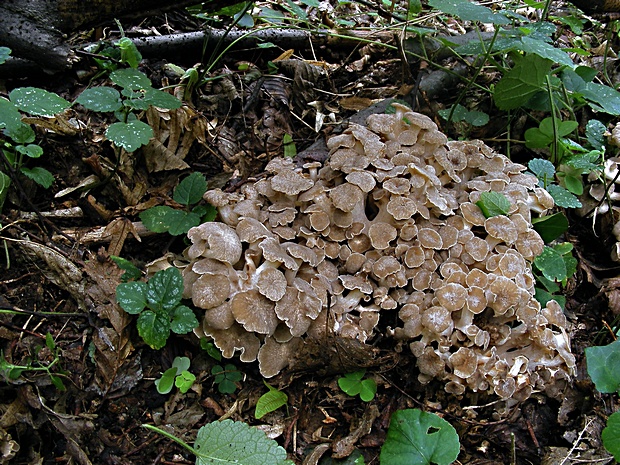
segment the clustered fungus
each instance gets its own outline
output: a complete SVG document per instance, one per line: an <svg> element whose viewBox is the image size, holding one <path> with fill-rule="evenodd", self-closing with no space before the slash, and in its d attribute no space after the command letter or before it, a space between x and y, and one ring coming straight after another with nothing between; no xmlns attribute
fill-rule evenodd
<svg viewBox="0 0 620 465"><path fill-rule="evenodd" d="M279 158L269 161L264 178L244 185L236 194L211 189L204 198L218 209L220 222L205 223L188 231L192 244L185 253L189 263L184 269L185 295L206 313L196 334L211 338L226 358L239 351L242 362L258 360L262 376L272 377L285 368L308 338L321 338L326 333L367 343L376 337L382 314L391 315L381 326L383 333L408 346L416 359L421 383L442 379L448 392L459 395L468 390L494 393L503 398L527 399L533 390L548 390L559 381L568 379L576 368L566 331L566 320L559 305L552 300L543 309L535 299L531 262L543 249L543 241L532 227L531 214L553 206L533 176L524 173L526 168L497 153L479 141L448 141L430 118L395 104L395 114L371 114L365 127L353 124L343 133L327 140L330 156L324 165L315 162L296 167L291 159ZM486 218L477 205L483 192L500 192L511 202L508 214Z"/></svg>

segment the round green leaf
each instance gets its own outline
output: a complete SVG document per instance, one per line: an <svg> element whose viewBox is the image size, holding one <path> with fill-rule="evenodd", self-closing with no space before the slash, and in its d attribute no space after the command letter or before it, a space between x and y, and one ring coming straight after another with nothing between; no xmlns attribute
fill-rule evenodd
<svg viewBox="0 0 620 465"><path fill-rule="evenodd" d="M144 73L132 68L128 68L124 69L119 69L111 73L110 74L110 79L116 84L126 89L136 90L143 89L147 89L152 87L151 81Z"/></svg>
<svg viewBox="0 0 620 465"><path fill-rule="evenodd" d="M608 419L607 426L603 429L602 434L603 445L609 452L613 454L614 458L617 462L620 461L620 412L614 412Z"/></svg>
<svg viewBox="0 0 620 465"><path fill-rule="evenodd" d="M27 177L31 179L46 189L50 187L54 183L54 178L52 174L47 170L41 167L36 167L32 168L21 168L21 172Z"/></svg>
<svg viewBox="0 0 620 465"><path fill-rule="evenodd" d="M23 124L21 121L21 115L15 105L7 99L0 97L0 128L5 128L9 130L14 129Z"/></svg>
<svg viewBox="0 0 620 465"><path fill-rule="evenodd" d="M481 192L480 199L476 204L479 207L486 218L502 215L507 215L511 205L509 200L502 194L498 192L493 191L489 192Z"/></svg>
<svg viewBox="0 0 620 465"><path fill-rule="evenodd" d="M179 269L172 267L157 272L147 283L146 298L149 308L158 312L166 311L167 322L168 330L170 327L170 313L181 301L183 290L183 278Z"/></svg>
<svg viewBox="0 0 620 465"><path fill-rule="evenodd" d="M154 349L160 349L165 346L167 340L170 334L170 323L168 315L162 315L147 309L140 313L137 322L138 333L149 346Z"/></svg>
<svg viewBox="0 0 620 465"><path fill-rule="evenodd" d="M29 144L25 146L23 145L19 145L15 147L16 151L27 156L31 158L39 158L43 153L43 149L39 145L35 144Z"/></svg>
<svg viewBox="0 0 620 465"><path fill-rule="evenodd" d="M0 47L0 64L4 64L7 60L9 57L11 53L11 49L6 47Z"/></svg>
<svg viewBox="0 0 620 465"><path fill-rule="evenodd" d="M62 112L71 106L69 102L54 93L49 92L39 88L31 87L17 88L10 92L9 97L12 102L21 110L36 116L40 116L51 117Z"/></svg>
<svg viewBox="0 0 620 465"><path fill-rule="evenodd" d="M173 367L167 370L163 373L161 378L158 379L154 382L157 389L158 393L163 394L167 394L171 391L174 384L176 373L177 375L177 369Z"/></svg>
<svg viewBox="0 0 620 465"><path fill-rule="evenodd" d="M123 148L128 152L133 152L142 146L148 144L153 134L152 128L147 124L137 120L128 123L118 122L111 125L106 131L105 136L116 145Z"/></svg>
<svg viewBox="0 0 620 465"><path fill-rule="evenodd" d="M181 305L175 308L172 318L171 325L171 330L177 334L184 334L188 333L197 327L199 323L194 314L192 310L186 306Z"/></svg>
<svg viewBox="0 0 620 465"><path fill-rule="evenodd" d="M182 102L174 96L166 92L156 89L150 88L146 90L144 97L144 101L150 105L165 109L176 109L181 108Z"/></svg>
<svg viewBox="0 0 620 465"><path fill-rule="evenodd" d="M146 295L146 284L143 282L129 282L127 283L121 283L116 286L116 300L124 311L130 314L138 314L147 306Z"/></svg>
<svg viewBox="0 0 620 465"><path fill-rule="evenodd" d="M365 402L368 402L372 400L376 394L377 388L376 382L372 379L366 379L361 382L361 388L359 394L360 399Z"/></svg>
<svg viewBox="0 0 620 465"><path fill-rule="evenodd" d="M425 412L418 409L407 409L393 412L386 439L380 454L380 464L385 465L427 465L431 464L444 465L449 465L457 459L460 449L459 439L455 429L446 421L434 414Z"/></svg>
<svg viewBox="0 0 620 465"><path fill-rule="evenodd" d="M104 86L95 87L84 90L76 100L76 101L87 109L100 112L113 112L119 110L122 106L120 94L116 89Z"/></svg>
<svg viewBox="0 0 620 465"><path fill-rule="evenodd" d="M567 277L567 273L565 261L561 254L551 247L545 246L542 253L534 259L534 264L543 274L546 278L552 281L562 281Z"/></svg>
<svg viewBox="0 0 620 465"><path fill-rule="evenodd" d="M597 390L603 393L609 393L620 392L620 339L606 346L597 346L589 347L585 349L588 373L595 384Z"/></svg>
<svg viewBox="0 0 620 465"><path fill-rule="evenodd" d="M180 357L178 356L173 360L172 367L176 368L176 373L174 374L180 374L180 373L189 369L191 363L189 358L187 357Z"/></svg>
<svg viewBox="0 0 620 465"><path fill-rule="evenodd" d="M196 376L188 371L183 371L176 377L175 381L175 385L181 393L186 393L191 387L196 380Z"/></svg>
<svg viewBox="0 0 620 465"><path fill-rule="evenodd" d="M142 211L139 216L145 227L151 231L158 233L167 232L170 227L170 221L171 216L175 210L171 207L167 206L155 206Z"/></svg>

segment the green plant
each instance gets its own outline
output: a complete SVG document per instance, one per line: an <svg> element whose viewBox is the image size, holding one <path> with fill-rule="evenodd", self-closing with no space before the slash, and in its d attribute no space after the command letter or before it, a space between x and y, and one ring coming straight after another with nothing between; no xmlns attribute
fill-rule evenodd
<svg viewBox="0 0 620 465"><path fill-rule="evenodd" d="M350 396L354 396L359 395L360 399L365 402L368 402L372 400L376 394L377 388L376 382L371 378L363 379L365 375L365 370L361 370L354 372L345 374L344 376L338 379L338 384L341 389Z"/></svg>
<svg viewBox="0 0 620 465"><path fill-rule="evenodd" d="M392 414L385 442L381 449L380 460L381 465L427 465L431 464L448 465L452 463L457 459L460 449L459 437L452 425L435 414L422 411L418 409L398 410Z"/></svg>
<svg viewBox="0 0 620 465"><path fill-rule="evenodd" d="M50 352L53 358L50 362L45 363L37 359L29 359L23 364L19 365L10 363L5 359L4 354L0 351L0 374L5 380L13 381L17 379L25 372L45 372L54 386L60 391L65 391L66 389L61 377L57 375L61 372L55 373L51 369L58 364L60 360L60 351L50 333L47 333L45 339L45 345ZM36 356L40 353L42 347L35 347Z"/></svg>
<svg viewBox="0 0 620 465"><path fill-rule="evenodd" d="M223 367L220 365L215 365L210 372L215 376L214 381L218 386L218 392L225 394L231 394L235 392L237 388L236 383L243 379L243 374L232 364L227 364Z"/></svg>
<svg viewBox="0 0 620 465"><path fill-rule="evenodd" d="M256 419L260 419L265 415L272 412L285 405L288 401L288 397L285 393L270 385L266 381L262 380L268 389L268 392L262 395L258 400L255 409L255 413L254 415Z"/></svg>
<svg viewBox="0 0 620 465"><path fill-rule="evenodd" d="M186 334L198 326L198 320L190 308L181 304L183 289L183 277L177 268L171 267L164 270L159 271L147 282L136 281L117 284L116 293L116 299L119 304L128 314L138 314L137 326L139 334L148 345L155 349L160 349L165 345L171 331L180 334Z"/></svg>
<svg viewBox="0 0 620 465"><path fill-rule="evenodd" d="M166 205L152 207L140 213L140 218L148 229L154 232L160 233L167 232L172 235L179 235L186 234L190 228L198 225L202 222L211 221L215 218L216 212L215 208L209 205L198 205L207 189L207 183L203 175L199 173L192 173L180 182L173 192L173 197L174 201L183 206L184 210L176 209Z"/></svg>
<svg viewBox="0 0 620 465"><path fill-rule="evenodd" d="M178 387L180 393L185 393L189 390L196 380L196 376L189 372L190 362L188 357L177 357L173 361L172 367L166 370L159 379L155 380L155 385L159 394L169 394L174 386Z"/></svg>
<svg viewBox="0 0 620 465"><path fill-rule="evenodd" d="M620 340L617 340L605 346L595 346L586 348L585 351L588 373L595 385L597 390L603 393L620 393ZM602 432L603 445L609 452L613 454L616 461L620 461L620 412L615 412L608 419L606 428Z"/></svg>
<svg viewBox="0 0 620 465"><path fill-rule="evenodd" d="M486 218L502 215L508 215L510 207L510 202L502 193L491 191L489 192L481 192L480 196L480 200L475 203L481 210L483 214Z"/></svg>
<svg viewBox="0 0 620 465"><path fill-rule="evenodd" d="M213 422L201 427L198 431L195 442L193 447L168 432L151 425L142 425L148 429L158 433L177 443L196 456L196 465L213 465L232 464L257 465L293 465L293 461L287 460L286 451L273 440L266 437L265 433L244 423L225 419L227 420Z"/></svg>

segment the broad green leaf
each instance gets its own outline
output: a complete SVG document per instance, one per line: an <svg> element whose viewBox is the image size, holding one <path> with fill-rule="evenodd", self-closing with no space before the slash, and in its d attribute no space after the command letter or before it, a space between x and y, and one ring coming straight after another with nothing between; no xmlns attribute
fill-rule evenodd
<svg viewBox="0 0 620 465"><path fill-rule="evenodd" d="M172 95L166 92L156 89L150 88L146 90L144 96L144 100L147 104L155 106L160 108L167 109L177 109L181 107L182 103L179 99Z"/></svg>
<svg viewBox="0 0 620 465"><path fill-rule="evenodd" d="M171 316L168 312L172 311L181 301L183 290L183 278L178 268L170 267L166 269L158 271L147 283L146 298L149 308L159 312L165 309L167 319ZM169 326L169 320L167 325Z"/></svg>
<svg viewBox="0 0 620 465"><path fill-rule="evenodd" d="M602 122L598 120L593 119L587 122L586 127L585 134L588 142L594 150L603 150L605 146L605 137L606 127Z"/></svg>
<svg viewBox="0 0 620 465"><path fill-rule="evenodd" d="M613 455L616 462L620 461L620 411L615 412L608 418L607 425L602 432L602 437L604 448Z"/></svg>
<svg viewBox="0 0 620 465"><path fill-rule="evenodd" d="M534 264L543 274L546 278L552 281L562 281L568 277L565 261L561 254L551 247L545 246L541 254L534 259Z"/></svg>
<svg viewBox="0 0 620 465"><path fill-rule="evenodd" d="M463 105L457 104L456 106L440 110L438 112L441 117L447 121L451 112L452 112L452 122L459 122L464 121L467 115L468 111Z"/></svg>
<svg viewBox="0 0 620 465"><path fill-rule="evenodd" d="M481 192L480 199L476 204L481 210L483 214L486 218L502 215L507 215L510 209L510 202L502 193L492 191L490 192Z"/></svg>
<svg viewBox="0 0 620 465"><path fill-rule="evenodd" d="M152 87L152 84L150 80L144 73L132 68L127 68L123 69L119 69L111 73L110 74L110 79L116 84L125 89L135 90L148 89Z"/></svg>
<svg viewBox="0 0 620 465"><path fill-rule="evenodd" d="M41 167L37 167L29 168L22 167L20 171L27 177L43 187L47 189L53 184L54 180L52 173L45 169Z"/></svg>
<svg viewBox="0 0 620 465"><path fill-rule="evenodd" d="M549 160L541 159L533 159L528 162L528 168L540 179L546 182L552 182L555 176L556 171L554 166Z"/></svg>
<svg viewBox="0 0 620 465"><path fill-rule="evenodd" d="M488 124L489 120L489 115L481 111L475 110L470 110L466 116L465 121L473 126L478 127Z"/></svg>
<svg viewBox="0 0 620 465"><path fill-rule="evenodd" d="M39 145L35 144L29 144L25 146L21 145L16 146L15 149L18 152L31 158L39 158L43 153L43 149Z"/></svg>
<svg viewBox="0 0 620 465"><path fill-rule="evenodd" d="M565 52L542 40L541 40L526 36L521 38L521 45L520 49L526 53L535 54L544 59L567 66L571 68L575 66L569 55Z"/></svg>
<svg viewBox="0 0 620 465"><path fill-rule="evenodd" d="M564 242L556 244L552 247L560 254L565 255L571 252L574 248L574 246L569 242Z"/></svg>
<svg viewBox="0 0 620 465"><path fill-rule="evenodd" d="M581 202L580 202L576 196L567 190L560 186L555 184L551 184L547 186L547 190L554 200L556 205L565 208L578 208L582 206Z"/></svg>
<svg viewBox="0 0 620 465"><path fill-rule="evenodd" d="M201 201L203 196L207 189L207 183L204 176L198 172L194 172L181 181L174 191L173 197L175 201L183 205L190 205L195 204Z"/></svg>
<svg viewBox="0 0 620 465"><path fill-rule="evenodd" d="M457 459L460 449L459 439L455 429L446 421L432 413L424 412L418 409L406 409L397 411L392 414L386 439L380 454L380 465L427 465L431 464L444 465L449 465Z"/></svg>
<svg viewBox="0 0 620 465"><path fill-rule="evenodd" d="M149 346L154 349L160 349L165 346L167 340L170 334L170 324L169 317L148 309L141 312L136 323L138 329L138 333Z"/></svg>
<svg viewBox="0 0 620 465"><path fill-rule="evenodd" d="M620 93L614 89L608 86L590 82L586 84L586 88L581 92L586 99L590 102L590 106L595 110L614 115L620 115Z"/></svg>
<svg viewBox="0 0 620 465"><path fill-rule="evenodd" d="M185 370L178 375L177 376L174 383L181 393L185 393L189 390L196 380L196 376L189 371Z"/></svg>
<svg viewBox="0 0 620 465"><path fill-rule="evenodd" d="M21 110L36 116L40 116L51 117L62 112L72 105L67 101L56 94L39 88L31 87L17 88L10 92L9 97L11 101Z"/></svg>
<svg viewBox="0 0 620 465"><path fill-rule="evenodd" d="M510 22L503 12L494 13L491 9L474 3L467 0L430 0L429 5L438 10L446 14L452 15L466 21L474 21L483 23L498 24L509 24Z"/></svg>
<svg viewBox="0 0 620 465"><path fill-rule="evenodd" d="M9 57L11 53L11 49L6 47L0 47L0 65L5 63Z"/></svg>
<svg viewBox="0 0 620 465"><path fill-rule="evenodd" d="M9 127L4 131L6 135L12 139L16 143L21 144L32 143L35 139L35 134L32 128L28 125L20 122L20 124Z"/></svg>
<svg viewBox="0 0 620 465"><path fill-rule="evenodd" d="M565 296L561 295L555 295L547 291L537 287L536 286L534 298L540 303L541 307L545 307L548 302L554 299L561 307L563 309L565 308L566 300Z"/></svg>
<svg viewBox="0 0 620 465"><path fill-rule="evenodd" d="M170 227L168 220L171 216L171 212L175 211L172 207L166 206L155 206L142 211L139 216L145 227L151 231L158 233L167 232Z"/></svg>
<svg viewBox="0 0 620 465"><path fill-rule="evenodd" d="M588 373L594 383L597 390L602 393L611 393L620 392L620 340L617 340L605 346L595 346L586 348L585 350Z"/></svg>
<svg viewBox="0 0 620 465"><path fill-rule="evenodd" d="M157 379L154 383L159 394L167 394L171 392L173 385L174 387L175 378L177 374L177 368L171 367L162 374L161 378Z"/></svg>
<svg viewBox="0 0 620 465"><path fill-rule="evenodd" d="M128 283L121 283L116 286L116 300L123 310L130 314L138 314L147 306L146 293L147 284L143 282L130 282Z"/></svg>
<svg viewBox="0 0 620 465"><path fill-rule="evenodd" d="M64 392L66 389L62 380L59 376L52 374L49 375L50 380L52 383L59 391Z"/></svg>
<svg viewBox="0 0 620 465"><path fill-rule="evenodd" d="M531 149L540 148L545 148L550 145L553 141L553 137L545 133L539 128L534 127L526 130L524 135L526 143L526 147Z"/></svg>
<svg viewBox="0 0 620 465"><path fill-rule="evenodd" d="M568 121L563 121L559 122L557 130L557 133L558 137L564 137L568 135L578 128L579 124L577 121L571 120L566 120Z"/></svg>
<svg viewBox="0 0 620 465"><path fill-rule="evenodd" d="M75 101L87 109L100 112L114 112L122 108L122 103L120 93L112 87L100 86L84 90Z"/></svg>
<svg viewBox="0 0 620 465"><path fill-rule="evenodd" d="M110 257L113 262L121 269L126 272L120 277L122 282L132 281L136 280L140 278L142 274L139 268L129 261L121 257L111 255Z"/></svg>
<svg viewBox="0 0 620 465"><path fill-rule="evenodd" d="M561 73L561 79L563 84L567 91L572 92L579 92L586 88L586 82L580 75L570 68L565 68Z"/></svg>
<svg viewBox="0 0 620 465"><path fill-rule="evenodd" d="M514 68L507 72L501 80L496 84L494 92L494 99L498 108L502 110L508 110L517 108L523 105L535 94L539 91L544 89L546 77L549 73L553 64L552 61L534 54L525 57L516 64Z"/></svg>
<svg viewBox="0 0 620 465"><path fill-rule="evenodd" d="M578 196L582 194L584 190L583 183L581 177L574 176L568 175L563 178L564 185L568 191Z"/></svg>
<svg viewBox="0 0 620 465"><path fill-rule="evenodd" d="M174 360L173 359L172 367L176 368L176 373L174 374L179 374L183 371L189 370L191 363L190 359L187 357L176 356Z"/></svg>
<svg viewBox="0 0 620 465"><path fill-rule="evenodd" d="M292 137L290 134L286 133L283 137L282 142L284 149L284 156L288 158L294 158L297 154L297 149Z"/></svg>
<svg viewBox="0 0 620 465"><path fill-rule="evenodd" d="M9 130L14 129L23 124L21 121L21 115L15 105L7 99L0 97L0 128L5 128Z"/></svg>
<svg viewBox="0 0 620 465"><path fill-rule="evenodd" d="M258 400L255 409L255 413L254 415L256 419L260 419L265 415L272 412L285 405L288 401L288 396L283 392L273 387L264 381L265 385L268 387L269 391L261 396Z"/></svg>
<svg viewBox="0 0 620 465"><path fill-rule="evenodd" d="M170 225L168 232L172 235L176 236L185 234L193 227L197 226L201 223L200 216L194 213L177 210L173 210L174 213L169 216L173 221Z"/></svg>
<svg viewBox="0 0 620 465"><path fill-rule="evenodd" d="M131 39L124 37L115 43L120 48L121 54L121 61L128 64L132 68L137 68L143 57Z"/></svg>
<svg viewBox="0 0 620 465"><path fill-rule="evenodd" d="M197 327L199 323L193 311L189 307L181 305L174 309L174 311L172 315L172 319L170 324L171 330L177 334L184 334L188 333Z"/></svg>
<svg viewBox="0 0 620 465"><path fill-rule="evenodd" d="M377 387L376 383L373 379L369 378L365 379L361 382L361 388L359 394L360 399L365 402L370 402L374 397L377 391Z"/></svg>
<svg viewBox="0 0 620 465"><path fill-rule="evenodd" d="M568 221L564 213L560 212L554 214L532 219L533 228L537 231L545 243L549 243L558 238L568 230Z"/></svg>
<svg viewBox="0 0 620 465"><path fill-rule="evenodd" d="M128 123L117 122L109 126L105 133L106 137L116 145L123 148L128 152L133 152L142 146L148 144L153 134L152 128L147 124L140 121L133 121Z"/></svg>
<svg viewBox="0 0 620 465"><path fill-rule="evenodd" d="M209 423L199 429L194 446L198 453L196 465L216 465L233 464L256 465L292 465L292 462L287 460L286 451L273 440L267 438L265 433L242 422L237 422L227 419L220 422Z"/></svg>

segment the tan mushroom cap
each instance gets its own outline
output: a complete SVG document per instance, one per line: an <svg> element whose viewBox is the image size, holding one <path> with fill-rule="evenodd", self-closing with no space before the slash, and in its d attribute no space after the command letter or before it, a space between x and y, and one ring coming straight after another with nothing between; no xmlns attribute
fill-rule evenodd
<svg viewBox="0 0 620 465"><path fill-rule="evenodd" d="M435 334L440 334L447 330L453 323L451 316L451 311L441 306L434 306L425 310L422 316L422 323L424 327Z"/></svg>
<svg viewBox="0 0 620 465"><path fill-rule="evenodd" d="M274 303L262 295L256 290L250 290L236 293L231 301L231 309L236 321L242 325L246 331L269 335L273 334L279 322L275 312L275 308Z"/></svg>
<svg viewBox="0 0 620 465"><path fill-rule="evenodd" d="M407 197L403 196L392 196L387 205L386 209L392 216L396 220L405 220L410 218L417 213L417 205L415 201Z"/></svg>
<svg viewBox="0 0 620 465"><path fill-rule="evenodd" d="M465 347L461 347L449 357L449 361L452 367L454 374L459 377L465 379L473 375L477 369L478 357L474 351Z"/></svg>
<svg viewBox="0 0 620 465"><path fill-rule="evenodd" d="M273 235L261 222L253 218L242 218L236 226L236 232L242 242L253 243L263 238L269 237Z"/></svg>
<svg viewBox="0 0 620 465"><path fill-rule="evenodd" d="M449 311L455 311L461 309L466 303L468 294L466 289L461 284L455 283L447 283L435 291L435 296L438 300L440 305Z"/></svg>
<svg viewBox="0 0 620 465"><path fill-rule="evenodd" d="M496 315L501 315L507 312L509 308L518 306L521 302L521 291L514 281L503 276L497 276L495 280L490 284L489 289L493 296L493 300L489 302L489 307L493 308Z"/></svg>
<svg viewBox="0 0 620 465"><path fill-rule="evenodd" d="M363 201L364 194L358 186L348 183L344 184L341 184L333 188L329 192L329 196L334 206L335 207L345 212L351 212L359 204Z"/></svg>
<svg viewBox="0 0 620 465"><path fill-rule="evenodd" d="M203 325L216 330L224 330L229 328L235 324L235 321L229 301L227 301L217 307L208 309L205 313L203 321Z"/></svg>
<svg viewBox="0 0 620 465"><path fill-rule="evenodd" d="M199 257L210 258L229 263L234 265L240 260L242 252L242 247L241 242L235 230L226 224L215 222L208 222L192 228L188 231L187 236L192 242L187 254L190 259L195 259Z"/></svg>
<svg viewBox="0 0 620 465"><path fill-rule="evenodd" d="M300 338L294 338L285 343L280 343L271 337L267 337L258 354L259 368L262 376L266 378L270 378L278 374L284 368L289 365L290 361L294 358L301 342Z"/></svg>
<svg viewBox="0 0 620 465"><path fill-rule="evenodd" d="M274 191L283 193L289 195L296 195L311 188L315 183L310 179L305 177L296 171L286 170L282 170L271 179L271 187Z"/></svg>
<svg viewBox="0 0 620 465"><path fill-rule="evenodd" d="M246 330L240 325L236 323L229 328L222 330L217 330L203 325L203 330L206 335L212 337L215 345L222 352L222 356L226 358L232 358L237 350L241 351L240 360L244 362L253 362L257 358L260 346L260 341L255 334Z"/></svg>
<svg viewBox="0 0 620 465"><path fill-rule="evenodd" d="M197 278L192 287L192 303L199 308L208 309L219 306L228 299L231 290L229 274L220 274L204 273Z"/></svg>
<svg viewBox="0 0 620 465"><path fill-rule="evenodd" d="M378 250L387 249L392 241L397 237L398 232L396 228L390 224L383 222L377 222L370 225L368 232L368 236L373 247Z"/></svg>
<svg viewBox="0 0 620 465"><path fill-rule="evenodd" d="M439 249L443 248L443 241L438 231L434 229L428 228L421 228L418 232L418 239L422 247L429 249Z"/></svg>
<svg viewBox="0 0 620 465"><path fill-rule="evenodd" d="M376 186L376 181L373 175L366 171L355 171L348 174L345 178L347 182L354 185L358 187L365 193L371 192Z"/></svg>
<svg viewBox="0 0 620 465"><path fill-rule="evenodd" d="M260 273L256 282L256 285L260 293L272 301L275 302L281 299L286 291L287 281L283 273L279 269L268 267Z"/></svg>

